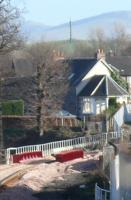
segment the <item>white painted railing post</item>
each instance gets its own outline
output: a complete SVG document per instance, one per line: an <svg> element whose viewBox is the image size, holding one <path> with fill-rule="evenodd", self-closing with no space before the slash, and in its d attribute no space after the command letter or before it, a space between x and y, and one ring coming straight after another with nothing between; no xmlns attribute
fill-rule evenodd
<svg viewBox="0 0 131 200"><path fill-rule="evenodd" d="M122 143L124 139L124 130L122 128L120 132L120 136L121 138L120 137L121 141Z"/></svg>
<svg viewBox="0 0 131 200"><path fill-rule="evenodd" d="M10 150L8 148L6 151L6 164L10 164Z"/></svg>
<svg viewBox="0 0 131 200"><path fill-rule="evenodd" d="M108 133L105 133L106 138L105 139L105 145L109 144L108 143Z"/></svg>
<svg viewBox="0 0 131 200"><path fill-rule="evenodd" d="M8 148L6 151L6 164L10 164L11 155L11 151L15 151L15 154L17 152L17 148Z"/></svg>
<svg viewBox="0 0 131 200"><path fill-rule="evenodd" d="M107 194L110 194L110 191L108 190L103 189L98 186L96 182L95 187L95 200L103 200L107 200ZM104 199L103 198L104 196ZM114 198L114 200L115 200L115 199Z"/></svg>

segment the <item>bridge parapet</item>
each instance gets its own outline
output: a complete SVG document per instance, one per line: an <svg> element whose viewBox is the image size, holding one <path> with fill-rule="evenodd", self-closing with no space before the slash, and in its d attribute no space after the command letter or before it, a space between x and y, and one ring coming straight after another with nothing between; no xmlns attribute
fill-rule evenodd
<svg viewBox="0 0 131 200"><path fill-rule="evenodd" d="M30 152L42 151L44 157L64 151L66 151L76 149L82 149L84 148L91 149L89 148L98 145L103 146L108 143L108 140L121 138L121 134L116 132L112 132L110 133L105 133L89 136L81 137L65 140L42 144L37 145L33 145L25 146L14 148L8 148L6 151L6 163L9 164L10 164L11 160L11 155L17 154L21 154L25 153Z"/></svg>

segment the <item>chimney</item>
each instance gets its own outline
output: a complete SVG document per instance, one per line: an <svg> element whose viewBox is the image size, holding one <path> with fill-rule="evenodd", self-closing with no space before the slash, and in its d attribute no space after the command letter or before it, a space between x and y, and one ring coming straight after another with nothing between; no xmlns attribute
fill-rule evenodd
<svg viewBox="0 0 131 200"><path fill-rule="evenodd" d="M97 60L98 60L102 59L105 60L105 56L106 57L104 52L103 49L98 49L96 55Z"/></svg>
<svg viewBox="0 0 131 200"><path fill-rule="evenodd" d="M109 51L109 56L111 57L115 56L115 52L111 49Z"/></svg>
<svg viewBox="0 0 131 200"><path fill-rule="evenodd" d="M65 59L64 54L60 51L53 50L53 60L56 61L60 60Z"/></svg>

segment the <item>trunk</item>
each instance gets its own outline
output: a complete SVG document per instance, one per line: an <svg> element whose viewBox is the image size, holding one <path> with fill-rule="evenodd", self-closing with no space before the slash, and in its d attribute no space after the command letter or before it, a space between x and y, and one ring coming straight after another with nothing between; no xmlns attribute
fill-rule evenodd
<svg viewBox="0 0 131 200"><path fill-rule="evenodd" d="M37 103L39 104L37 108L37 130L40 136L43 136L44 134L44 125L42 111L42 106L40 101Z"/></svg>
<svg viewBox="0 0 131 200"><path fill-rule="evenodd" d="M42 77L42 67L43 66L39 65L37 67L37 96L38 100L37 109L37 127L39 135L42 136L44 135L44 129L43 114L43 99L44 97L43 92Z"/></svg>
<svg viewBox="0 0 131 200"><path fill-rule="evenodd" d="M40 137L44 135L44 131L42 127L40 130Z"/></svg>

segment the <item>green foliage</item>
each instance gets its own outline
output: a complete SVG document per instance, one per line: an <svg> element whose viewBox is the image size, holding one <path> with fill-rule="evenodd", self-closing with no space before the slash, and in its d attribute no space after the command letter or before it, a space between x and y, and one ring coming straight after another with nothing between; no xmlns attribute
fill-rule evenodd
<svg viewBox="0 0 131 200"><path fill-rule="evenodd" d="M24 113L24 104L23 100L9 100L11 101L4 102L3 101L1 105L2 109L2 114L5 115L23 115Z"/></svg>
<svg viewBox="0 0 131 200"><path fill-rule="evenodd" d="M110 98L109 101L109 107L118 107L118 103L116 102L116 98L114 97L115 98Z"/></svg>
<svg viewBox="0 0 131 200"><path fill-rule="evenodd" d="M114 114L120 107L120 104L116 102L116 98L110 98L109 101L109 107L106 111L106 113L110 115L110 116Z"/></svg>
<svg viewBox="0 0 131 200"><path fill-rule="evenodd" d="M123 79L121 78L123 77L120 77L119 73L115 72L113 72L112 71L111 76L113 79L114 80L123 88L127 90L128 92L128 86L127 82Z"/></svg>

